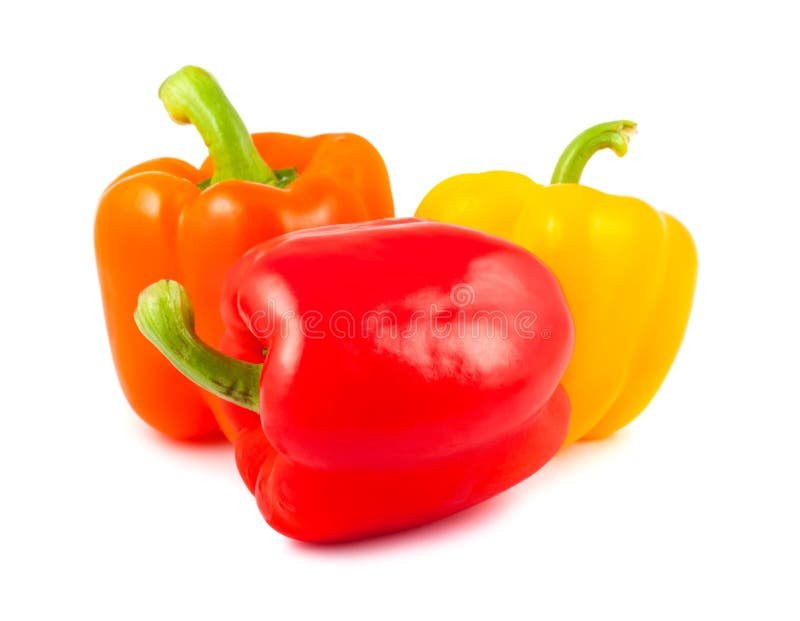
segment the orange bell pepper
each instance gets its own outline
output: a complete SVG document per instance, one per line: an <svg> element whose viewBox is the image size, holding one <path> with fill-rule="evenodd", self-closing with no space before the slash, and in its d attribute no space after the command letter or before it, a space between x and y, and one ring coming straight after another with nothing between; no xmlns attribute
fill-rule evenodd
<svg viewBox="0 0 800 621"><path fill-rule="evenodd" d="M224 331L219 308L223 278L231 264L253 245L289 231L326 224L347 223L393 216L393 205L386 166L370 142L354 134L328 134L308 138L276 133L250 134L213 77L198 67L185 67L165 81L158 94L175 122L195 124L211 154L200 170L175 158L154 159L129 169L114 181L101 196L95 222L95 251L111 351L123 391L134 410L151 426L175 439L196 440L219 435L219 428L232 440L236 434L222 414L219 400L180 375L140 333L132 319L139 292L154 281L166 278L182 281L194 301L197 331L204 341L216 344ZM294 168L282 178L275 170Z"/></svg>

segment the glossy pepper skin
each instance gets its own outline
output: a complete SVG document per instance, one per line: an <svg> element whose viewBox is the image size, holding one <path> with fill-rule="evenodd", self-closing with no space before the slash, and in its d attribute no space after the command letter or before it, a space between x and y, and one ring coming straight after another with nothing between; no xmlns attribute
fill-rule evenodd
<svg viewBox="0 0 800 621"><path fill-rule="evenodd" d="M136 318L144 333L188 376L245 408L232 410L238 434L236 449L238 467L268 524L291 538L319 542L349 540L415 526L454 513L514 485L540 468L562 445L568 424L569 402L559 382L572 350L574 328L557 280L542 263L526 251L503 240L461 227L410 219L334 226L289 234L252 248L230 271L223 298L223 314L227 328L222 348L231 358L198 343L191 327L191 308L185 292L177 283L162 281L142 292Z"/></svg>
<svg viewBox="0 0 800 621"><path fill-rule="evenodd" d="M189 441L219 434L220 427L232 441L236 434L221 415L219 401L184 378L143 338L132 320L139 291L160 278L180 279L193 297L199 334L208 342L217 343L224 332L219 310L222 284L228 268L251 246L289 231L326 224L353 222L393 216L392 198L386 168L378 152L364 139L354 134L329 134L309 138L277 133L250 134L213 78L200 68L186 67L165 81L159 94L175 121L196 124L212 154L199 170L180 160L165 158L145 162L120 175L102 195L95 220L96 257L110 343L120 382L132 407L148 424L169 436ZM288 186L272 169L294 169Z"/></svg>
<svg viewBox="0 0 800 621"><path fill-rule="evenodd" d="M551 268L561 283L575 322L576 337L574 354L562 382L573 406L567 442L606 437L633 420L650 402L663 381L677 353L689 317L697 271L697 252L689 232L679 221L635 198L609 195L578 184L582 170L593 153L602 148L612 148L619 156L624 155L634 124L625 120L596 126L579 135L564 152L549 187L541 186L522 174L503 171L459 175L441 182L425 197L416 212L416 216L468 226L500 236L527 248Z"/></svg>

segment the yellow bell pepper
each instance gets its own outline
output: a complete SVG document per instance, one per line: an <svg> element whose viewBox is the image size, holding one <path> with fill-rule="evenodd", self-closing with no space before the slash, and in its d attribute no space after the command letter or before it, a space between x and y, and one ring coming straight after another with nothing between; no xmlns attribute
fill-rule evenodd
<svg viewBox="0 0 800 621"><path fill-rule="evenodd" d="M504 171L457 175L440 183L426 195L415 214L420 217L472 227L507 239L528 249L550 267L560 282L573 315L575 330L575 345L572 359L562 381L572 403L571 422L566 442L606 437L633 420L649 403L663 381L677 353L689 316L695 285L697 266L696 248L687 229L674 218L635 198L609 195L578 184L583 169L594 152L608 147L622 157L636 125L628 121L618 121L594 126L577 137L560 157L550 186L541 186L522 174Z"/></svg>

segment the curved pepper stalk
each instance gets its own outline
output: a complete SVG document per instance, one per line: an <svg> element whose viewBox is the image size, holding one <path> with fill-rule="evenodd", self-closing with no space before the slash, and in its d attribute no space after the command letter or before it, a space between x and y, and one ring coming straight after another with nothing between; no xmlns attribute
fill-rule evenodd
<svg viewBox="0 0 800 621"><path fill-rule="evenodd" d="M230 178L278 186L279 181L276 175L260 156L241 118L213 76L203 69L195 66L186 66L165 80L159 90L159 96L171 118L177 123L194 125L200 133L214 162L214 173L210 185Z"/></svg>
<svg viewBox="0 0 800 621"><path fill-rule="evenodd" d="M179 371L196 384L219 397L255 412L259 411L259 381L263 365L244 362L221 353L204 344L198 337L194 328L194 313L190 299L184 287L175 281L163 280L151 285L141 292L134 316L136 324L140 330Z"/></svg>
<svg viewBox="0 0 800 621"><path fill-rule="evenodd" d="M624 120L599 124L592 127L579 134L566 148L559 159L551 179L551 184L572 183L579 183L583 170L590 159L597 151L608 148L621 157L626 154L631 137L636 133L636 123Z"/></svg>

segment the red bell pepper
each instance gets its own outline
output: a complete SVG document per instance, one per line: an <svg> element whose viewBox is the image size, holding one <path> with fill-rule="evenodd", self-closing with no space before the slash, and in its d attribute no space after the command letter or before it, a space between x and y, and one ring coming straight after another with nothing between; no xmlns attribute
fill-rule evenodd
<svg viewBox="0 0 800 621"><path fill-rule="evenodd" d="M557 280L539 260L518 246L477 231L423 220L403 219L324 227L287 234L254 247L236 263L226 279L222 311L227 330L219 353L200 342L194 332L191 305L185 290L175 281L160 281L142 292L135 318L141 330L182 373L212 392L243 407L229 411L239 435L236 446L237 464L267 523L288 536L309 541L347 540L414 526L452 514L508 488L535 472L555 454L566 436L570 404L559 384L574 345L572 320Z"/></svg>

